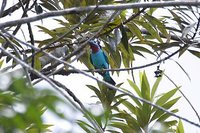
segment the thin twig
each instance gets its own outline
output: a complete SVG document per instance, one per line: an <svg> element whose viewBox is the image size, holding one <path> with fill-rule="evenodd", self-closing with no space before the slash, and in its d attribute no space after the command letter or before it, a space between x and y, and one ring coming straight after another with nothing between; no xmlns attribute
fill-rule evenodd
<svg viewBox="0 0 200 133"><path fill-rule="evenodd" d="M65 90L73 99L76 103L78 103L81 108L82 110L83 108L83 113L84 113L86 118L89 120L91 120L91 122L93 125L94 126L98 129L100 129L101 133L103 133L103 130L102 129L93 117L92 118L89 112L85 107L81 101L77 98L73 92L64 85L57 81L51 78L50 80L59 87Z"/></svg>
<svg viewBox="0 0 200 133"><path fill-rule="evenodd" d="M17 3L11 7L2 12L2 17L4 17L12 13L16 10L20 8L21 6L20 7L21 3L19 2ZM23 5L27 3L28 2L30 1L26 0L22 0ZM4 0L6 1L8 0Z"/></svg>
<svg viewBox="0 0 200 133"><path fill-rule="evenodd" d="M181 94L188 103L192 109L195 113L200 123L200 117L198 113L190 101L183 92L179 89L178 89ZM176 87L178 87L175 83L169 76L164 73L165 77L167 77L168 80Z"/></svg>
<svg viewBox="0 0 200 133"><path fill-rule="evenodd" d="M2 16L7 3L7 0L3 0L1 5L0 12L0 19L1 17Z"/></svg>
<svg viewBox="0 0 200 133"><path fill-rule="evenodd" d="M135 14L134 14L128 18L128 19L116 26L110 29L104 33L100 34L99 36L105 35L109 33L113 30L120 27L120 26L124 25L132 20L137 17L143 12L147 9L145 8L143 8L143 9L139 11Z"/></svg>
<svg viewBox="0 0 200 133"><path fill-rule="evenodd" d="M194 39L198 31L198 29L200 25L200 18L199 16L197 25L195 29L195 33L193 35L191 39Z"/></svg>
<svg viewBox="0 0 200 133"><path fill-rule="evenodd" d="M177 115L159 106L154 104L149 101L135 96L136 95L131 94L119 89L112 85L104 81L98 79L93 76L90 75L83 71L78 69L66 62L62 60L61 60L54 56L45 52L45 54L46 54L53 59L62 63L65 65L66 65L79 73L80 73L95 80L100 82L115 90L116 90L124 94L129 95L129 96L139 100L146 103L151 105L152 106L157 108L173 116L183 120L189 123L198 127L200 127L200 125L191 121L187 119ZM179 52L180 48L179 50L175 52L167 57L164 57L166 58L159 60L161 61L157 61L156 63L150 63L153 64L160 63L160 62L170 58L172 56ZM146 65L144 66L148 66L150 65ZM138 68L137 66L136 68ZM129 70L128 68L127 70Z"/></svg>
<svg viewBox="0 0 200 133"><path fill-rule="evenodd" d="M22 58L17 48L14 43L13 43L5 36L4 36L2 32L0 32L0 36L1 36L6 40L8 44L10 44L13 49L18 57L18 58L22 60ZM22 67L24 70L25 74L27 78L28 84L31 85L33 85L31 83L31 79L29 75L28 71L26 67Z"/></svg>
<svg viewBox="0 0 200 133"><path fill-rule="evenodd" d="M31 45L35 46L34 45L34 42L35 44L33 33L30 22L27 23L29 34ZM26 16L24 17L28 17L27 12L27 11L29 7L29 1L26 5L26 7L24 7L22 1L20 0L18 1L21 3L21 7L22 7L24 13L22 13ZM31 62L32 60L31 65L33 69L35 66L35 56L32 56ZM35 51L34 48L33 50L32 48L32 55Z"/></svg>
<svg viewBox="0 0 200 133"><path fill-rule="evenodd" d="M67 60L71 58L71 57L76 55L80 53L88 44L88 41L99 35L101 32L113 18L117 12L116 10L105 23L98 31L89 37L89 39L88 39L84 42L77 48L72 52L69 54L63 57L63 60ZM55 67L59 65L61 63L57 62L59 63L56 63L45 70L43 71L48 71Z"/></svg>
<svg viewBox="0 0 200 133"><path fill-rule="evenodd" d="M180 52L183 49L180 49L171 54L166 57L151 63L139 66L127 68L119 68L105 69L101 70L103 69L87 70L83 70L81 71L88 72L99 72L110 71L114 72L115 71L127 71L140 69L152 66L160 63L165 61L169 59L173 56ZM52 73L52 74L57 75L64 75L66 76L70 74L78 73L78 72L72 69L73 70L68 69L68 70L61 69L64 67L61 67L61 68L53 72ZM31 75L34 76L30 78L32 78L32 80L39 78L35 75ZM43 72L46 74L44 75L48 75L52 72L48 71Z"/></svg>
<svg viewBox="0 0 200 133"><path fill-rule="evenodd" d="M53 59L58 61L71 68L79 73L83 74L83 75L99 82L104 84L110 88L117 91L127 95L142 102L146 103L158 109L171 115L172 116L173 116L182 120L191 124L200 128L200 125L185 118L180 116L173 113L158 105L154 104L147 100L136 96L135 95L125 91L117 88L117 87L110 84L91 75L86 73L86 72L79 69L78 69L67 62L59 59L56 57L50 54L48 54L50 58L51 57Z"/></svg>
<svg viewBox="0 0 200 133"><path fill-rule="evenodd" d="M95 76L90 75L83 71L78 69L67 62L57 58L58 57L53 56L53 55L46 53L47 55L53 59L58 61L69 67L70 67L74 70L84 75L85 76L97 81L104 84L110 88L117 91L127 95L142 102L146 103L158 109L171 115L172 116L173 116L182 120L191 124L200 128L200 125L185 118L175 114L169 111L162 107L152 103L149 101L145 99L135 96L135 95L122 90L106 82L94 77ZM45 79L46 81L51 83L50 79L48 78L44 75L40 73L25 63L19 59L15 57L9 53L2 47L0 45L0 49L6 54L12 58L17 62L32 71L36 74ZM53 86L55 86L54 83Z"/></svg>
<svg viewBox="0 0 200 133"><path fill-rule="evenodd" d="M74 32L72 31L79 27L82 23L84 23L87 18L96 11L99 5L96 5L96 7L88 13L88 15L77 24L73 27L67 32L62 35L56 39L49 43L45 45L45 47L38 49L40 50L35 51L35 53L34 53L25 60L27 60L34 56L40 52L42 52L42 51L47 49L48 48L53 44L59 41L72 32Z"/></svg>

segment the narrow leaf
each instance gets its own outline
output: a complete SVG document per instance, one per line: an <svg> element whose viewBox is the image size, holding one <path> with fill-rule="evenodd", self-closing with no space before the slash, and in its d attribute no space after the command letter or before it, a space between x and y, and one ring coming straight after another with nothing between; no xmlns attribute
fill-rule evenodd
<svg viewBox="0 0 200 133"><path fill-rule="evenodd" d="M192 50L188 50L189 52L199 58L200 58L200 52Z"/></svg>
<svg viewBox="0 0 200 133"><path fill-rule="evenodd" d="M128 81L129 85L133 88L138 95L138 96L142 97L141 92L137 85L130 80L128 78Z"/></svg>
<svg viewBox="0 0 200 133"><path fill-rule="evenodd" d="M163 42L160 36L156 30L148 23L146 22L139 22L138 20L138 23L146 29L151 35L153 37L159 41L160 43L164 43Z"/></svg>
<svg viewBox="0 0 200 133"><path fill-rule="evenodd" d="M129 45L128 43L128 39L127 35L126 30L125 31L123 24L122 26L121 24L120 29L122 36L122 40L121 38L122 43L124 46L128 54L129 50L128 46L129 48L128 44Z"/></svg>
<svg viewBox="0 0 200 133"><path fill-rule="evenodd" d="M95 87L91 85L86 85L88 88L95 92L95 93L100 100L100 102L102 98L101 95L100 91Z"/></svg>
<svg viewBox="0 0 200 133"><path fill-rule="evenodd" d="M4 60L2 60L4 59L0 60L0 69L2 67Z"/></svg>
<svg viewBox="0 0 200 133"><path fill-rule="evenodd" d="M141 42L143 42L143 38L141 30L140 30L136 24L132 23L128 23L127 25L128 27L132 33L133 34L135 34Z"/></svg>
<svg viewBox="0 0 200 133"><path fill-rule="evenodd" d="M184 133L184 129L183 124L181 120L180 119L177 127L176 132L177 133Z"/></svg>
<svg viewBox="0 0 200 133"><path fill-rule="evenodd" d="M157 100L156 104L161 106L171 98L177 91L180 87L179 87L177 88L176 88L166 93Z"/></svg>
<svg viewBox="0 0 200 133"><path fill-rule="evenodd" d="M155 26L155 28L158 28L161 33L166 37L168 36L168 34L166 28L162 22L156 18L150 15L146 14L144 16L151 24Z"/></svg>
<svg viewBox="0 0 200 133"><path fill-rule="evenodd" d="M152 88L151 97L151 99L154 99L155 94L157 90L159 84L162 78L163 77L158 77Z"/></svg>

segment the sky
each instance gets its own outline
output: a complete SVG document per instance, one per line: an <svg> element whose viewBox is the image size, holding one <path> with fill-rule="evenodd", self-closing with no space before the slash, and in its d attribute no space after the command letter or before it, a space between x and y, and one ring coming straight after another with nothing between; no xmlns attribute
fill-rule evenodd
<svg viewBox="0 0 200 133"><path fill-rule="evenodd" d="M200 75L200 71L199 70L200 66L200 62L198 58L194 56L187 52L185 52L179 59L176 55L173 59L179 62L189 75L191 79L191 82L188 78L178 65L172 60L168 60L161 64L161 69L166 71L164 72L179 86L181 86L181 90L187 97L193 105L197 112L200 112L199 96L200 92L199 83L199 79L198 75ZM60 81L72 90L76 95L86 106L90 106L91 108L96 107L94 104L90 104L96 102L96 99L90 97L94 94L84 85L89 84L96 84L96 82L82 75L78 74L74 74L67 76L56 76L56 79ZM182 97L175 106L180 110L177 114L181 116L197 123L199 122L195 114L189 105L183 97ZM49 117L50 111L45 114L47 117L46 121L54 123L55 125L53 128L54 131L63 131L65 127L69 129L71 128L75 131L77 130L77 126L73 127L68 122L64 121L60 121L55 123L55 117ZM139 71L145 70L152 84L156 80L154 76L154 72L156 69L156 65L151 67L139 70L134 72L137 84L139 80L137 77L139 76ZM65 112L70 120L74 123L77 121L75 120L83 117L80 113L75 113L76 115L75 117L69 114L76 112L72 109L68 109L65 106L61 105L59 109L61 112ZM171 90L171 89L176 87L164 77L159 87L159 91L160 93ZM150 63L155 61L155 58L149 56L145 59L141 57L136 57L136 61L134 62L134 66L138 66L143 65L149 62ZM119 77L114 73L113 78L118 83L122 82L126 82L127 78L130 79L132 78L125 72L121 72ZM185 133L200 133L200 129L188 123L184 122ZM37 27L33 30L36 39L43 39L48 36L39 36ZM42 24L50 26L50 19L44 19ZM73 65L77 66L78 68L85 69L85 67L79 63L75 62ZM22 15L12 15L8 20L20 18ZM45 83L41 82L38 86L43 87L50 86ZM24 39L21 33L17 35L23 40ZM41 21L32 23L35 24L41 24ZM130 88L126 83L123 87ZM101 78L97 73L95 76ZM1 21L7 21L6 19ZM27 28L24 25L23 28Z"/></svg>

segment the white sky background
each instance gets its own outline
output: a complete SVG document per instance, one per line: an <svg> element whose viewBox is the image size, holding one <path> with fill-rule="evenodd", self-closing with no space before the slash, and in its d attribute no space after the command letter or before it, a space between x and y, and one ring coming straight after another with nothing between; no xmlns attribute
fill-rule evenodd
<svg viewBox="0 0 200 133"><path fill-rule="evenodd" d="M171 60L167 60L164 64L161 65L161 69L165 70L166 74L172 78L175 83L182 86L181 89L193 105L200 114L200 106L199 102L200 86L199 78L200 72L199 70L200 66L200 60L192 55L190 53L186 52L179 58L176 56L172 58L178 61L190 76L191 78L191 82L187 77L184 72L180 69L176 63ZM96 82L82 75L78 74L72 74L68 76L56 76L56 79L60 81L72 90L76 95L85 105L89 105L96 102L96 99L89 97L94 94L84 84L90 84L94 85ZM178 115L179 115L197 123L199 122L196 116L191 108L184 98L182 97L175 106L179 109ZM69 124L65 121L58 122L54 117L49 117L49 113L47 113L47 120L51 123L55 122L54 131L61 131L66 128L73 128L75 132L77 127L65 126ZM174 88L174 85L165 78L164 77L159 87L159 92L165 92L170 90ZM148 68L143 69L139 70L141 71L145 70L150 81L152 86L155 80L154 73L156 69L156 65ZM153 62L156 60L153 58L148 58L146 59L136 56L135 66L138 66ZM200 129L188 123L184 122L185 133L200 133ZM127 78L131 79L126 72L121 72L118 78L115 73L113 77L117 83L126 82ZM74 112L69 109L60 107L60 111L66 112L66 113L73 122L75 116L77 119L82 117L82 115L71 116ZM41 36L42 33L38 32L38 28L33 28L34 36L35 39L43 39L47 36ZM54 20L51 24L50 21L52 19L43 19L43 26L54 27L56 22ZM13 14L9 17L9 20L14 19L18 19L22 16L20 12L19 15ZM85 69L85 67L79 63L73 63L76 67ZM138 71L134 71L136 82L139 83L137 77L139 76ZM30 24L41 24L41 20ZM22 40L24 39L21 34L17 34ZM126 83L123 88L130 88ZM2 20L1 18L0 22L8 21L6 19ZM12 6L12 1L8 1L10 6L10 3ZM25 24L22 28L27 28ZM39 85L44 86L44 82ZM100 77L97 73L95 76ZM27 35L27 40L30 40ZM27 30L25 34L28 35Z"/></svg>

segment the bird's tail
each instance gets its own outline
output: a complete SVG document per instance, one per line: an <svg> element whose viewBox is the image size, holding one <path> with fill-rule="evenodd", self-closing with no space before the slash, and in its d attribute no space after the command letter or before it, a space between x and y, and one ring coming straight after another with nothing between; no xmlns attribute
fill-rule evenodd
<svg viewBox="0 0 200 133"><path fill-rule="evenodd" d="M104 81L105 81L115 86L116 84L116 83L109 74L107 71L104 75L102 75L104 79Z"/></svg>
<svg viewBox="0 0 200 133"><path fill-rule="evenodd" d="M116 83L110 76L110 80L106 81L107 82L115 86L116 84Z"/></svg>

